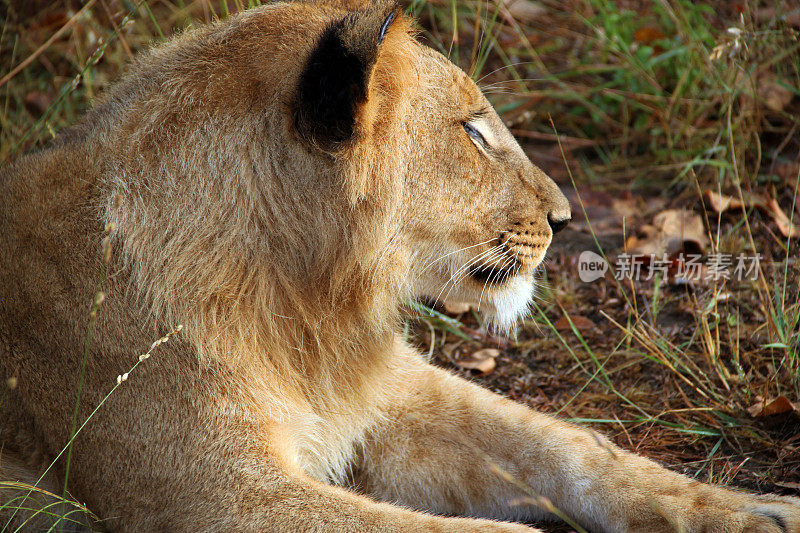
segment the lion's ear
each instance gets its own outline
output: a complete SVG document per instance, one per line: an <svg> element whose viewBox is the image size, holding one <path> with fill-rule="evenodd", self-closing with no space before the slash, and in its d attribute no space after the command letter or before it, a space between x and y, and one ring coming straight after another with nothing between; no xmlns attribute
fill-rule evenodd
<svg viewBox="0 0 800 533"><path fill-rule="evenodd" d="M297 95L295 123L299 133L314 145L325 150L331 150L353 138L358 110L367 101L370 76L377 57L379 48L397 13L394 3L382 2L374 9L367 11L355 11L336 21L326 28L309 58L300 79Z"/></svg>

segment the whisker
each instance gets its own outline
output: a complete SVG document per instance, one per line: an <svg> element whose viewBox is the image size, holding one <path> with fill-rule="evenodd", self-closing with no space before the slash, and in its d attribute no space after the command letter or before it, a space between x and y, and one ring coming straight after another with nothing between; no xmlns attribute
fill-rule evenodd
<svg viewBox="0 0 800 533"><path fill-rule="evenodd" d="M502 246L496 246L492 254L482 259L479 267L487 266L489 261L493 261L498 258L502 257ZM471 262L467 267L459 278L454 283L444 298L445 301L450 293L461 281L467 277L474 266L474 262Z"/></svg>
<svg viewBox="0 0 800 533"><path fill-rule="evenodd" d="M480 310L481 306L481 302L483 299L483 293L486 289L487 286L489 286L489 282L491 281L493 276L489 276L484 280L483 285L483 287L481 287L481 293L479 297L478 298L478 310ZM497 268L495 268L495 275L494 273L495 276L497 272ZM496 264L495 267L497 266Z"/></svg>
<svg viewBox="0 0 800 533"><path fill-rule="evenodd" d="M487 244L496 239L494 238L482 242L464 247L451 252L445 254L430 262L426 265L423 268L420 272L420 275L425 272L434 264L449 256L460 252L469 249L479 246Z"/></svg>
<svg viewBox="0 0 800 533"><path fill-rule="evenodd" d="M523 65L531 64L535 63L532 61L519 61L521 62L512 63L505 65L491 71L480 78L476 83L480 88L480 83L489 76L493 74L509 68L515 67Z"/></svg>
<svg viewBox="0 0 800 533"><path fill-rule="evenodd" d="M495 268L495 273L488 278L485 282L480 295L477 308L479 311L481 305L484 292L490 281L493 283L499 276L503 274L503 270L507 267L505 266L514 263L515 259L510 257L506 257L502 264Z"/></svg>
<svg viewBox="0 0 800 533"><path fill-rule="evenodd" d="M447 296L462 278L459 277L462 272L468 272L470 266L480 259L498 252L502 247L502 245L498 245L488 249L481 253L474 256L469 260L463 264L451 274L450 278L443 284L442 288L434 301L434 305L440 301L442 294L451 282L453 282L453 287L447 292Z"/></svg>
<svg viewBox="0 0 800 533"><path fill-rule="evenodd" d="M551 285L543 280L543 275L544 269L543 265L539 265L533 273L539 278L534 280L537 282L535 288L539 289L540 288L550 289L553 287ZM549 305L553 304L553 300L544 297L540 294L536 294L535 291L534 296L536 299Z"/></svg>
<svg viewBox="0 0 800 533"><path fill-rule="evenodd" d="M468 265L483 256L491 252L492 248L491 248L476 255L471 258L466 262L461 265L453 272L451 274L448 279L442 286L442 287L433 303L434 306L440 301L442 294L452 281L455 287L456 282L455 280L459 276L461 271ZM447 294L449 295L449 290Z"/></svg>
<svg viewBox="0 0 800 533"><path fill-rule="evenodd" d="M474 256L460 266L453 272L448 280L443 286L437 297L438 301L441 297L442 293L447 289L448 285L451 285L444 298L445 301L450 293L469 273L470 269L476 262L485 261L497 254L501 247L499 245L488 249L481 253Z"/></svg>
<svg viewBox="0 0 800 533"><path fill-rule="evenodd" d="M516 78L504 80L499 80L495 82L485 85L480 86L481 90L485 90L487 88L492 88L500 85L517 83L533 81L542 81L546 79L542 77L533 77L531 78Z"/></svg>

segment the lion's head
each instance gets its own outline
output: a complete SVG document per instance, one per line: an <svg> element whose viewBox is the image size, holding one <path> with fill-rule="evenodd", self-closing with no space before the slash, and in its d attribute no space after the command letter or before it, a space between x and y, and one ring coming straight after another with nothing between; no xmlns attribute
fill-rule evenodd
<svg viewBox="0 0 800 533"><path fill-rule="evenodd" d="M475 83L460 69L437 52L414 41L406 32L387 43L383 41L395 22L396 13L381 8L340 18L325 30L301 79L298 112L313 144L327 146L346 161L362 160L385 144L400 158L396 176L377 175L360 178L387 183L400 192L394 228L405 248L411 294L473 302L499 326L509 328L526 309L533 293L533 270L540 264L555 232L565 226L570 218L569 204L554 182L529 160ZM344 65L364 50L377 50L374 61L368 52L359 69ZM331 119L333 108L344 111L327 131L319 125ZM332 77L346 88L330 91ZM317 119L308 118L308 107L317 110ZM359 73L348 78L347 72Z"/></svg>
<svg viewBox="0 0 800 533"><path fill-rule="evenodd" d="M477 303L497 325L507 329L526 310L533 293L533 271L542 261L554 233L570 221L570 205L553 181L532 164L476 85L466 74L433 50L420 47L421 89L412 105L411 141L415 148L410 154L404 218L413 244L414 291L437 298L449 298Z"/></svg>
<svg viewBox="0 0 800 533"><path fill-rule="evenodd" d="M553 234L571 218L568 203L555 184L530 162L473 81L443 56L416 41L407 19L392 5L383 3L354 12L335 3L273 3L169 42L144 57L89 116L99 143L115 156L104 163L108 198L106 219L114 223L125 255L156 316L165 314L218 343L216 350L234 354L242 343L281 339L297 353L341 350L342 337L353 347L393 323L392 312L407 295L474 301L501 327L513 324L532 298L534 270L541 262Z"/></svg>

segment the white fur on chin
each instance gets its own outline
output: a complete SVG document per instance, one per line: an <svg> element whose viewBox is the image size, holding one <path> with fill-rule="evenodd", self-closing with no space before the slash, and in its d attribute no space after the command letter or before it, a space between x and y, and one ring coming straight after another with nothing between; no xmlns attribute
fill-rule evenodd
<svg viewBox="0 0 800 533"><path fill-rule="evenodd" d="M518 275L495 287L483 294L483 299L478 310L488 319L489 326L499 333L507 335L514 331L519 323L530 311L530 307L534 294L534 280L532 275Z"/></svg>

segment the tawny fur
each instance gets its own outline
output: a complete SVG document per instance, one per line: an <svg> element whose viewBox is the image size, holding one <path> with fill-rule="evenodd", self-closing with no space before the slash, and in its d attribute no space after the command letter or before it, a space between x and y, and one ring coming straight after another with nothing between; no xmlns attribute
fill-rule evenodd
<svg viewBox="0 0 800 533"><path fill-rule="evenodd" d="M553 236L548 221L569 218L569 205L554 183L530 163L471 79L440 55L416 42L405 17L390 18L391 6L366 2L275 3L182 35L146 53L78 125L62 133L49 148L18 160L0 178L0 379L16 381L0 402L0 479L35 480L69 440L91 304L101 277L104 228L111 229L112 252L102 290L105 295L90 344L78 420L83 421L151 343L180 324L185 328L140 365L101 407L75 440L68 480L69 493L102 519L94 527L116 531L533 531L522 524L494 521L548 518L530 495L543 495L567 515L595 531L800 532L800 506L794 498L749 495L698 483L622 450L584 430L534 412L426 364L399 336L399 304L413 296L473 301L501 328L508 328L527 309L535 270ZM354 44L363 48L379 42L364 101L357 102L352 139L325 147L297 129L299 80L324 31L348 15L366 31L390 20L385 37ZM46 481L57 492L66 473L62 457ZM22 524L29 514L3 509L2 524ZM486 141L469 136L463 123L476 127Z"/></svg>

